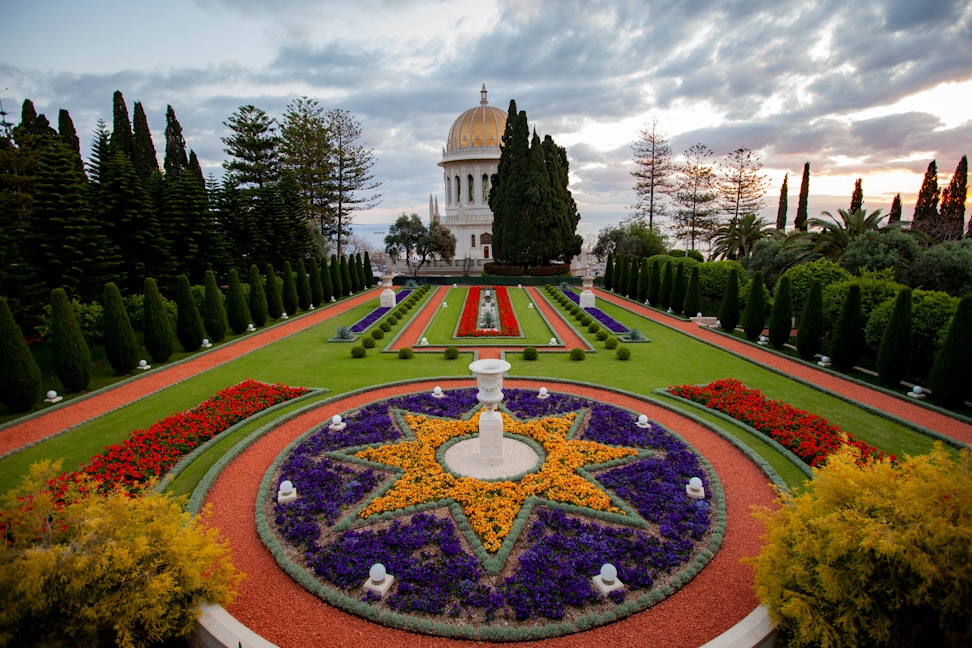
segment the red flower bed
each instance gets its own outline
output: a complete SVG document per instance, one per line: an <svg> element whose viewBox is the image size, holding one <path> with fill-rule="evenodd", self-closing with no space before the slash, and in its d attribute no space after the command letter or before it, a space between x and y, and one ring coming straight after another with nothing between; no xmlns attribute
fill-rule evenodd
<svg viewBox="0 0 972 648"><path fill-rule="evenodd" d="M499 328L495 330L478 329L478 316L481 288L475 285L469 289L460 320L457 333L457 337L511 337L520 335L520 329L510 301L507 289L501 286L493 288L499 317Z"/></svg>
<svg viewBox="0 0 972 648"><path fill-rule="evenodd" d="M107 446L102 454L97 455L75 473L63 473L51 485L56 492L62 493L68 480L75 480L80 474L88 475L100 491L108 491L120 485L136 491L151 479L165 474L186 454L231 426L267 408L308 393L308 389L301 387L290 387L281 384L271 385L249 379L221 391L192 409L166 417L145 430L134 431L127 439L115 445Z"/></svg>
<svg viewBox="0 0 972 648"><path fill-rule="evenodd" d="M845 443L860 450L863 461L884 458L884 453L834 426L822 417L797 409L782 401L766 399L759 390L749 389L738 380L725 379L702 386L686 385L669 387L669 392L726 414L768 435L811 466L817 466ZM895 457L891 455L889 460L894 461Z"/></svg>

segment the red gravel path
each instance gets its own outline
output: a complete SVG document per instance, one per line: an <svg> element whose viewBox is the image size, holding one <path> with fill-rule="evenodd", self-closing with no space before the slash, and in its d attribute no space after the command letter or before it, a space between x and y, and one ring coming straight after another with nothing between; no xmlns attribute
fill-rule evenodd
<svg viewBox="0 0 972 648"><path fill-rule="evenodd" d="M432 389L434 382L426 381L400 387L378 389L337 401L286 423L252 445L221 474L206 500L213 505L214 521L233 547L235 564L248 575L237 600L227 609L248 627L284 648L328 646L356 648L366 641L370 648L389 646L452 646L484 644L407 633L375 625L326 605L291 580L277 565L256 534L254 511L259 484L268 467L291 440L337 413L399 393ZM740 558L758 553L762 528L749 513L749 505L771 505L774 496L765 476L732 445L698 425L668 411L631 398L592 388L570 385L570 392L639 411L681 434L711 462L721 481L726 495L727 525L723 545L710 564L681 591L650 609L613 624L593 630L528 645L566 647L586 645L696 647L724 632L756 608L751 568L740 563ZM509 379L504 383L510 387L539 388L544 383ZM457 381L459 385L471 384L471 379Z"/></svg>
<svg viewBox="0 0 972 648"><path fill-rule="evenodd" d="M848 398L853 402L861 403L966 443L972 445L972 426L955 419L906 401L781 356L758 347L721 334L695 323L668 316L655 310L603 290L595 290L596 297L620 306L639 315L668 326L688 335L711 343L718 347L733 352L780 371L785 375L801 379Z"/></svg>
<svg viewBox="0 0 972 648"><path fill-rule="evenodd" d="M81 424L176 383L235 359L285 337L295 334L374 298L376 294L374 290L370 290L261 331L246 336L228 344L217 347L178 364L151 370L135 379L100 392L84 400L74 401L19 424L0 431L0 456Z"/></svg>

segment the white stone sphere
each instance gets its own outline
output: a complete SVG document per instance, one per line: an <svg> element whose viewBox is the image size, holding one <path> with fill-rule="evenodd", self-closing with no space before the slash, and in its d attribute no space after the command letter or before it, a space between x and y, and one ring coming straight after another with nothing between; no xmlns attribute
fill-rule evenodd
<svg viewBox="0 0 972 648"><path fill-rule="evenodd" d="M286 480L280 483L279 490L282 495L287 495L292 492L294 488L293 484L290 480Z"/></svg>
<svg viewBox="0 0 972 648"><path fill-rule="evenodd" d="M202 342L203 347L204 346L209 344L209 340L206 338L204 338Z"/></svg>
<svg viewBox="0 0 972 648"><path fill-rule="evenodd" d="M57 397L57 392L54 390L49 390L46 395L48 399L53 399Z"/></svg>
<svg viewBox="0 0 972 648"><path fill-rule="evenodd" d="M557 340L554 336L550 341L550 345L555 345L557 344Z"/></svg>
<svg viewBox="0 0 972 648"><path fill-rule="evenodd" d="M342 421L342 417L339 415L334 415L332 418L332 424L337 425L339 425Z"/></svg>
<svg viewBox="0 0 972 648"><path fill-rule="evenodd" d="M917 385L916 385L912 388L912 392L916 394L921 394L923 390L921 386Z"/></svg>
<svg viewBox="0 0 972 648"><path fill-rule="evenodd" d="M697 318L698 316L699 318L703 317L703 316L702 312L698 312L697 314Z"/></svg>
<svg viewBox="0 0 972 648"><path fill-rule="evenodd" d="M600 574L603 581L608 584L613 583L617 578L617 569L612 563L606 563L601 566Z"/></svg>
<svg viewBox="0 0 972 648"><path fill-rule="evenodd" d="M648 422L648 417L643 414L638 417L638 423L642 425L646 425Z"/></svg>
<svg viewBox="0 0 972 648"><path fill-rule="evenodd" d="M140 360L139 362L139 366L142 367L148 366L146 360Z"/></svg>
<svg viewBox="0 0 972 648"><path fill-rule="evenodd" d="M830 357L828 356L822 356L821 361L825 363L830 362Z"/></svg>
<svg viewBox="0 0 972 648"><path fill-rule="evenodd" d="M542 396L546 396L548 393L548 392L547 388L543 387L542 386L539 390L539 394Z"/></svg>
<svg viewBox="0 0 972 648"><path fill-rule="evenodd" d="M697 490L702 488L703 484L702 480L698 477L692 477L689 481L689 485L693 490Z"/></svg>
<svg viewBox="0 0 972 648"><path fill-rule="evenodd" d="M442 393L442 388L439 386L435 386L433 390L433 393L436 395L441 395Z"/></svg>
<svg viewBox="0 0 972 648"><path fill-rule="evenodd" d="M378 583L383 582L386 575L386 569L384 565L380 563L376 563L369 569L369 576L372 581Z"/></svg>

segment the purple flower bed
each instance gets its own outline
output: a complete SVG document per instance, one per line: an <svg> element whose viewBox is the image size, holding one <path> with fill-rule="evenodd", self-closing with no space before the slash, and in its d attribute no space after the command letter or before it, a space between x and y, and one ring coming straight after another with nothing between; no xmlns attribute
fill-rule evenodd
<svg viewBox="0 0 972 648"><path fill-rule="evenodd" d="M598 473L596 479L650 523L648 530L603 522L538 503L531 521L522 531L525 543L511 574L493 585L476 554L463 550L461 536L452 518L426 513L403 514L386 528L350 529L322 536L321 531L331 527L350 510L373 496L385 477L382 471L340 461L340 457L324 453L372 443L389 443L402 438L391 418L397 409L439 417L460 418L478 406L475 389L447 390L445 398L436 399L429 393L414 394L371 404L345 416L346 429L334 432L325 426L302 441L281 464L280 480L291 479L300 495L298 501L273 505L276 528L286 540L301 551L309 570L323 583L348 591L347 596L375 604L379 599L359 594L372 564L382 562L397 584L383 600L391 610L445 621L477 619L515 621L558 620L589 605L602 605L604 600L590 581L605 561L614 564L626 589L609 596L616 605L624 602L627 593L650 590L659 576L681 570L692 557L714 518L708 476L696 455L681 441L656 424L638 428L633 412L569 394L553 393L542 401L535 390L504 389L504 406L518 418L528 419L590 409L590 416L577 438L658 452ZM686 496L685 484L696 475L706 484L706 500L692 500Z"/></svg>
<svg viewBox="0 0 972 648"><path fill-rule="evenodd" d="M628 328L596 307L592 307L583 309L612 333L619 334L628 333ZM576 304L580 303L580 295L572 290L568 290L563 293Z"/></svg>
<svg viewBox="0 0 972 648"><path fill-rule="evenodd" d="M403 289L396 294L396 304L399 303L409 296L413 291L412 289Z"/></svg>
<svg viewBox="0 0 972 648"><path fill-rule="evenodd" d="M350 330L354 333L362 333L391 310L389 307L378 307L353 325ZM396 294L396 304L399 303L411 293L413 289L404 289Z"/></svg>

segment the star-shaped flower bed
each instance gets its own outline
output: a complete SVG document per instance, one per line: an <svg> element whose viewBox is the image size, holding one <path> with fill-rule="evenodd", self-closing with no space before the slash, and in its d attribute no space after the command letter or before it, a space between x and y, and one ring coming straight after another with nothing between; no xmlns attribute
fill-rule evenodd
<svg viewBox="0 0 972 648"><path fill-rule="evenodd" d="M422 632L468 638L523 639L554 636L608 622L654 604L692 578L717 551L724 524L724 501L717 481L706 465L682 440L655 423L639 428L636 414L620 408L560 393L541 401L533 391L505 389L503 420L505 436L531 445L541 460L521 475L490 481L457 475L443 459L446 449L477 434L480 409L474 389L450 390L442 400L425 393L390 399L348 414L344 430L321 429L306 436L268 472L264 495L269 526L260 533L282 564L300 583L332 604L381 623ZM361 589L371 566L380 561L397 580L383 601ZM615 565L625 588L603 598L590 580L607 561ZM300 495L294 503L277 504L274 500L278 484L291 479ZM703 500L689 499L684 488L690 477L701 477L707 493Z"/></svg>

